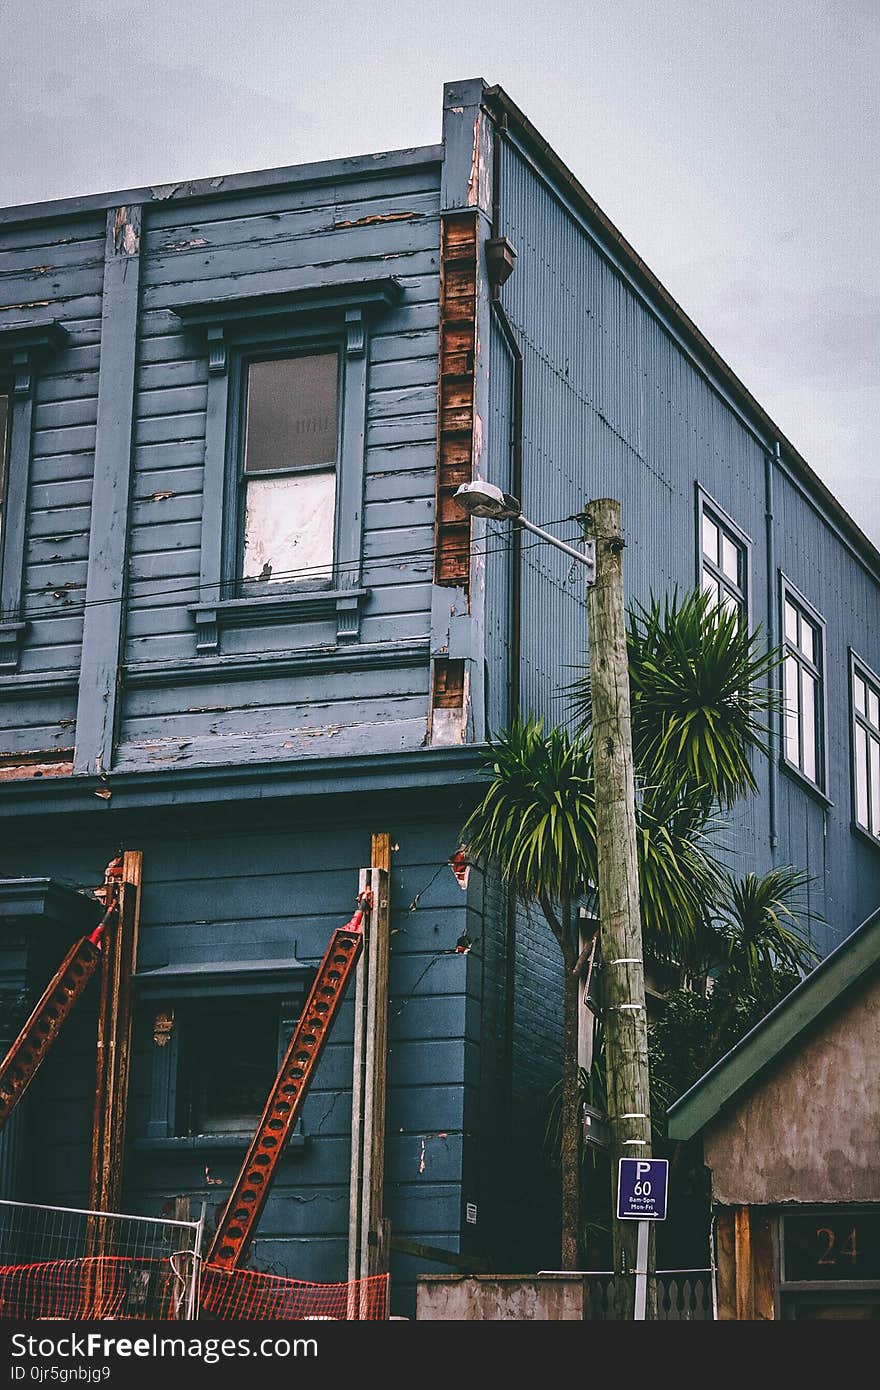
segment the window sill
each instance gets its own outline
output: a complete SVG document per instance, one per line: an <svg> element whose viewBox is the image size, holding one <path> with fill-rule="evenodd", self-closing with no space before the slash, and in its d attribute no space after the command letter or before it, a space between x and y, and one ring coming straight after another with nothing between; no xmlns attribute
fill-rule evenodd
<svg viewBox="0 0 880 1390"><path fill-rule="evenodd" d="M826 809L832 809L834 804L824 791L811 781L795 766L782 757L779 764L782 771L815 800Z"/></svg>
<svg viewBox="0 0 880 1390"><path fill-rule="evenodd" d="M880 849L880 838L854 820L851 823L851 829L852 833L876 850Z"/></svg>
<svg viewBox="0 0 880 1390"><path fill-rule="evenodd" d="M172 1136L156 1138L143 1137L133 1140L133 1149L142 1152L246 1152L253 1139L253 1132L239 1132L220 1134L206 1134L187 1136ZM306 1136L301 1132L295 1132L291 1136L286 1150L302 1150L306 1145Z"/></svg>
<svg viewBox="0 0 880 1390"><path fill-rule="evenodd" d="M196 651L202 655L219 655L221 634L224 628L240 628L274 623L306 622L335 616L337 642L355 641L359 634L360 614L363 603L370 591L366 588L350 587L295 590L285 590L272 595L226 599L192 606L189 610L194 616L196 627Z"/></svg>

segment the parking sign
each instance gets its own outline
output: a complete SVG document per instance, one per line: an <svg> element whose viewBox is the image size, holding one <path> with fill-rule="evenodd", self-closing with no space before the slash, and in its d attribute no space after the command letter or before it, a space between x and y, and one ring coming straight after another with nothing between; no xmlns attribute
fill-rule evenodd
<svg viewBox="0 0 880 1390"><path fill-rule="evenodd" d="M634 1159L620 1158L619 1163L617 1219L644 1220L664 1220L667 1214L668 1160L660 1159Z"/></svg>

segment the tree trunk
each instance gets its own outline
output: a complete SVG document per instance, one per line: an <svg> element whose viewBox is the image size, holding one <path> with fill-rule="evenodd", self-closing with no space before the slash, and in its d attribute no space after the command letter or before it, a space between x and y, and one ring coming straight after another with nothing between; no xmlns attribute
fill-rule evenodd
<svg viewBox="0 0 880 1390"><path fill-rule="evenodd" d="M564 996L560 1158L561 1162L561 1268L574 1270L578 1268L581 1239L581 1183L578 1074L578 1009L580 979L572 973L574 951L564 953Z"/></svg>

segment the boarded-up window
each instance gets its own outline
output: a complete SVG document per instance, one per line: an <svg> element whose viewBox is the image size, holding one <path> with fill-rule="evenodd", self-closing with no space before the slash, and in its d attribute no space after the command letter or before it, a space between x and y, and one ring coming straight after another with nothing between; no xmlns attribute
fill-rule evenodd
<svg viewBox="0 0 880 1390"><path fill-rule="evenodd" d="M333 568L338 438L338 354L331 352L249 363L247 381L244 458L244 516L243 579L275 583L330 578Z"/></svg>
<svg viewBox="0 0 880 1390"><path fill-rule="evenodd" d="M279 1011L277 1001L257 999L246 1003L194 1003L183 1011L179 1025L177 1093L175 1132L179 1135L221 1133L251 1132L259 1119L277 1071Z"/></svg>
<svg viewBox="0 0 880 1390"><path fill-rule="evenodd" d="M4 529L4 502L6 490L6 468L8 425L8 396L0 394L0 548L2 548Z"/></svg>

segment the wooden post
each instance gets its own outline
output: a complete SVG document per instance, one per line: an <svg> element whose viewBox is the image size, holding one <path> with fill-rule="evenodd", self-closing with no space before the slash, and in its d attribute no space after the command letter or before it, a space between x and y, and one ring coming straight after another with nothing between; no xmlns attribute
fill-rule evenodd
<svg viewBox="0 0 880 1390"><path fill-rule="evenodd" d="M374 834L371 843L372 868L361 876L361 887L371 886L373 898L364 950L356 980L353 1067L348 1276L351 1281L387 1271L389 1258L389 1226L383 1215L387 1055L389 945L390 937L390 835ZM349 1302L349 1317L356 1318L361 1314L352 1297Z"/></svg>
<svg viewBox="0 0 880 1390"><path fill-rule="evenodd" d="M355 975L353 1047L351 1140L349 1206L349 1232L347 1277L350 1284L360 1277L362 1221L364 1145L364 1091L368 956L372 922L372 913L366 917L364 925L365 947L360 956ZM351 1289L349 1295L348 1319L356 1319L359 1312ZM359 895L368 887L368 871L361 871L358 887Z"/></svg>
<svg viewBox="0 0 880 1390"><path fill-rule="evenodd" d="M389 980L391 837L386 832L372 836L371 857L373 876L374 908L372 921L373 945L371 952L372 981L371 1021L372 1053L368 1052L369 1069L367 1079L370 1154L368 1199L367 1258L365 1274L380 1274L388 1271L390 1228L384 1214L385 1136L386 1120L388 1007Z"/></svg>
<svg viewBox="0 0 880 1390"><path fill-rule="evenodd" d="M752 1320L754 1312L751 1270L752 1258L751 1245L750 1214L748 1206L736 1206L734 1210L735 1305L735 1315L737 1320Z"/></svg>
<svg viewBox="0 0 880 1390"><path fill-rule="evenodd" d="M611 498L589 502L585 515L585 536L596 544L596 578L588 593L590 675L604 1003L604 1020L612 1183L616 1185L619 1157L650 1158L651 1140L646 1013L636 841L634 774L622 569L623 544L619 503ZM630 1276L637 1267L637 1223L612 1218L613 1263L616 1275ZM617 1281L623 1292L618 1308L619 1317L633 1317L634 1280L629 1277ZM648 1269L653 1265L653 1244L651 1240ZM616 1193L612 1190L612 1211L616 1211Z"/></svg>
<svg viewBox="0 0 880 1390"><path fill-rule="evenodd" d="M716 1212L718 1312L719 1320L773 1320L775 1316L775 1256L772 1224L769 1214L763 1209L737 1205L729 1208L721 1208Z"/></svg>
<svg viewBox="0 0 880 1390"><path fill-rule="evenodd" d="M129 1076L132 1013L131 980L136 965L142 877L142 853L130 850L123 855L119 916L105 935L102 959L101 997L98 1025L96 1079L91 1157L89 1207L96 1211L120 1211L122 1197L123 1161Z"/></svg>

